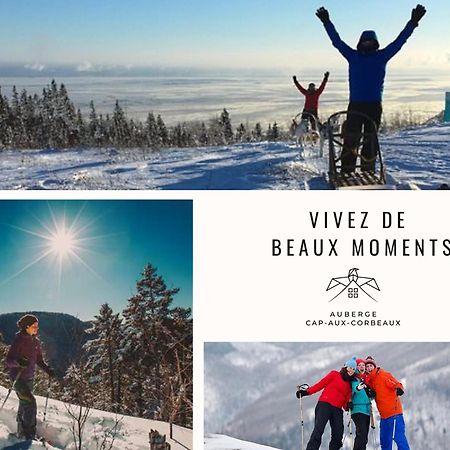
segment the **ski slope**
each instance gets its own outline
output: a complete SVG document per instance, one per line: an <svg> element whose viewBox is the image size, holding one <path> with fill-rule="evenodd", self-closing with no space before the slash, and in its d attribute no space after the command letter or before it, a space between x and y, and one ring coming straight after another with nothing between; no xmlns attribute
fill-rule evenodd
<svg viewBox="0 0 450 450"><path fill-rule="evenodd" d="M322 175L328 171L327 157L320 158L309 151L302 152L294 143L274 142L262 142L198 148L166 149L156 152L146 152L141 149L124 150L114 149L79 148L75 149L5 150L0 153L0 189L177 189L182 190L235 189L247 190L262 189L329 189ZM432 124L381 136L380 140L388 173L400 184L413 184L422 189L437 189L441 184L450 183L450 124Z"/></svg>
<svg viewBox="0 0 450 450"><path fill-rule="evenodd" d="M101 443L109 431L113 429L118 421L112 450L149 450L149 435L150 429L156 430L161 434L165 434L167 441L171 446L171 450L192 450L192 430L177 426L173 426L173 439L169 438L170 432L168 423L127 416L116 415L112 413L92 409L87 421L83 436L83 450L99 450ZM45 398L37 396L38 414L38 422L37 433L48 441L47 448L74 450L75 446L71 430L72 421L63 402L49 399L45 423L42 418L45 404ZM19 441L12 435L16 430L16 414L18 406L18 399L13 391L0 413L0 449L15 444ZM0 396L2 403L8 390L0 386ZM42 443L33 443L28 449L43 449Z"/></svg>
<svg viewBox="0 0 450 450"><path fill-rule="evenodd" d="M266 446L253 443L241 440L236 439L225 435L215 434L207 434L204 439L205 441L204 450L279 450L272 447Z"/></svg>

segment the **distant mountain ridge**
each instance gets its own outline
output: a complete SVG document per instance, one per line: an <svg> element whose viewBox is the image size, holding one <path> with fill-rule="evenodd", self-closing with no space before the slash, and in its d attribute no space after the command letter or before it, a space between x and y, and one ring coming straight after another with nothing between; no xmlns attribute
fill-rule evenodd
<svg viewBox="0 0 450 450"><path fill-rule="evenodd" d="M59 374L63 374L67 368L75 359L80 349L88 339L89 335L85 332L92 324L88 321L83 321L73 316L63 313L35 311L27 313L35 314L39 321L39 337L44 351L48 360ZM15 312L11 313L0 314L0 331L6 344L11 344L18 330L17 326L17 322L26 312Z"/></svg>

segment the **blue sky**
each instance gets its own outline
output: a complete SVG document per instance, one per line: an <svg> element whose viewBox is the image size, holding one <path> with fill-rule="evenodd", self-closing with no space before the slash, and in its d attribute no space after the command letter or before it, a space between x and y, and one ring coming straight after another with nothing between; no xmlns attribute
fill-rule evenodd
<svg viewBox="0 0 450 450"><path fill-rule="evenodd" d="M168 286L181 288L173 303L185 307L192 307L192 203L188 201L114 201L38 201L0 201L0 254L0 313L30 310L42 310L68 313L84 319L90 319L97 313L100 305L107 301L117 313L126 306L128 298L136 292L136 281L140 279L143 268L148 262L156 267ZM64 252L65 239L59 239L58 235L68 235L73 254ZM60 231L55 239L45 239L55 228L55 223ZM71 233L61 231L72 228Z"/></svg>
<svg viewBox="0 0 450 450"><path fill-rule="evenodd" d="M395 38L409 18L415 2L402 0L395 1L377 0L362 2L358 0L342 1L254 0L170 0L75 0L58 1L54 0L2 0L0 11L4 19L0 31L0 39L3 44L0 53L0 62L34 65L38 68L50 64L76 64L82 72L92 70L99 65L114 64L136 66L156 65L163 66L189 66L209 68L259 68L304 70L311 67L342 68L345 64L329 42L320 23L313 13L322 4L330 10L331 17L342 38L354 45L363 29L376 29L383 47ZM447 70L450 65L450 51L447 44L450 3L446 0L434 0L426 5L428 12L418 30L392 64L399 68L412 69L427 67Z"/></svg>

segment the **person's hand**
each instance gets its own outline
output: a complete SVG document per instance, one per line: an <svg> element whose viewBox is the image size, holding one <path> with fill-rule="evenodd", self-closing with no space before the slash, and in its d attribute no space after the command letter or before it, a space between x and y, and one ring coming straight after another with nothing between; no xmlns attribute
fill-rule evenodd
<svg viewBox="0 0 450 450"><path fill-rule="evenodd" d="M402 396L404 394L404 390L400 388L396 388L396 392L397 396Z"/></svg>
<svg viewBox="0 0 450 450"><path fill-rule="evenodd" d="M24 369L28 367L29 365L29 361L27 357L23 356L17 360L17 362L18 366L22 369Z"/></svg>
<svg viewBox="0 0 450 450"><path fill-rule="evenodd" d="M348 404L348 408L349 410L353 410L353 408L354 406L352 401L349 401Z"/></svg>
<svg viewBox="0 0 450 450"><path fill-rule="evenodd" d="M298 80L297 79L296 75L295 75L292 77L294 82Z"/></svg>
<svg viewBox="0 0 450 450"><path fill-rule="evenodd" d="M328 71L324 73L324 78L327 79L328 79L330 74Z"/></svg>
<svg viewBox="0 0 450 450"><path fill-rule="evenodd" d="M296 397L299 398L310 395L307 390L307 387L300 387L296 392Z"/></svg>
<svg viewBox="0 0 450 450"><path fill-rule="evenodd" d="M325 24L330 21L329 13L324 7L320 7L316 12L316 16L321 20L323 24Z"/></svg>
<svg viewBox="0 0 450 450"><path fill-rule="evenodd" d="M48 367L46 371L46 373L47 373L49 377L54 378L56 377L55 370L53 368L49 367Z"/></svg>
<svg viewBox="0 0 450 450"><path fill-rule="evenodd" d="M366 387L365 390L367 395L369 399L371 399L375 398L376 394L374 390L373 390L368 387Z"/></svg>
<svg viewBox="0 0 450 450"><path fill-rule="evenodd" d="M362 382L361 382L357 385L356 389L359 391L360 391L365 388L366 388L366 385Z"/></svg>
<svg viewBox="0 0 450 450"><path fill-rule="evenodd" d="M413 24L417 26L419 22L425 14L426 12L425 6L419 4L412 10L411 15L411 20L413 23Z"/></svg>

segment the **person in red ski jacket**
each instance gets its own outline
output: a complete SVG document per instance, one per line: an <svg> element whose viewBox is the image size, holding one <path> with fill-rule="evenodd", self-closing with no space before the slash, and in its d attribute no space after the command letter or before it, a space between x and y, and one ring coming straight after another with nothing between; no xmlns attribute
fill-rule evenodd
<svg viewBox="0 0 450 450"><path fill-rule="evenodd" d="M318 112L319 98L323 91L327 83L329 75L329 72L326 72L323 79L321 84L317 90L314 83L310 83L307 90L298 82L296 75L293 76L293 81L298 90L305 96L305 102L302 117L303 120L305 118L309 120L313 129L316 130L316 119L318 119Z"/></svg>
<svg viewBox="0 0 450 450"><path fill-rule="evenodd" d="M352 396L351 382L355 379L356 363L356 356L346 362L340 371L332 371L325 376L322 380L310 387L306 388L300 388L296 393L297 398L307 396L323 390L315 409L315 421L314 428L309 441L305 450L318 450L320 447L323 433L327 422L330 422L331 430L331 439L329 445L329 450L339 450L343 445L342 441L344 429L343 416L343 409L347 409Z"/></svg>

